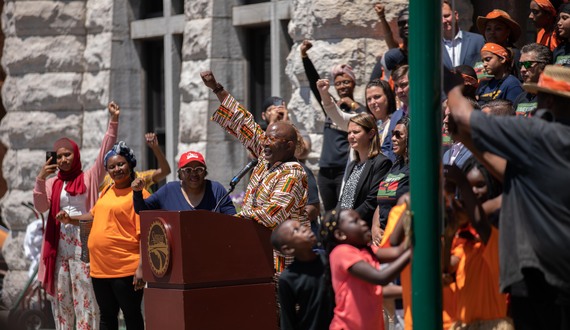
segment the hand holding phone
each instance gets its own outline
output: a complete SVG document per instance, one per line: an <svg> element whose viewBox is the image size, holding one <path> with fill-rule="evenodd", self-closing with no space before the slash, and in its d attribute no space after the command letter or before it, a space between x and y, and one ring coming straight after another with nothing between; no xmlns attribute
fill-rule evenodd
<svg viewBox="0 0 570 330"><path fill-rule="evenodd" d="M57 164L57 153L54 151L47 151L46 154L46 161L50 160L51 157L51 159L49 165L53 165Z"/></svg>

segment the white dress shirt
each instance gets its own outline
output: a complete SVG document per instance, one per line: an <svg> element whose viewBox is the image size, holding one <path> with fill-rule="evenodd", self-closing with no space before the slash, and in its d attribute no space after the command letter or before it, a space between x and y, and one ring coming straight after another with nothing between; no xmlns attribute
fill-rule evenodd
<svg viewBox="0 0 570 330"><path fill-rule="evenodd" d="M452 63L452 67L456 67L456 66L460 65L460 59L462 40L462 32L460 29L453 40L448 40L444 38L443 41L446 50Z"/></svg>

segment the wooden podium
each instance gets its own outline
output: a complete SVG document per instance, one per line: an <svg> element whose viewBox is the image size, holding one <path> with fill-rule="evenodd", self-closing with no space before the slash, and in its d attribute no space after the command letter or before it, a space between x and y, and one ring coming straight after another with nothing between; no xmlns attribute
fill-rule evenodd
<svg viewBox="0 0 570 330"><path fill-rule="evenodd" d="M270 230L252 221L222 214L198 210L200 211L141 211L141 255L143 267L143 276L148 285L144 293L145 324L147 330L180 329L277 329L278 325L275 286L273 282L273 254L270 242Z"/></svg>

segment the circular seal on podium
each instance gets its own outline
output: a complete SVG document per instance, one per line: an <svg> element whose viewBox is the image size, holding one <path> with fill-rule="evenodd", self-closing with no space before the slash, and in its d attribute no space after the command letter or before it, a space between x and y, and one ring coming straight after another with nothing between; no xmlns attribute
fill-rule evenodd
<svg viewBox="0 0 570 330"><path fill-rule="evenodd" d="M167 272L169 268L171 256L171 244L170 231L168 225L160 218L156 218L149 227L148 236L147 235L148 251L147 256L152 273L157 277L163 277Z"/></svg>

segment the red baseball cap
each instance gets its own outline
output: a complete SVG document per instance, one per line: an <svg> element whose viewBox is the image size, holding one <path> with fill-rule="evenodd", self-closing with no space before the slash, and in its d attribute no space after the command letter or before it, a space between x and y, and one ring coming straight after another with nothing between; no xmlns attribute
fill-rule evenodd
<svg viewBox="0 0 570 330"><path fill-rule="evenodd" d="M185 166L189 163L195 161L200 163L206 166L206 164L203 156L201 153L193 151L189 151L184 153L180 156L180 158L178 164L178 168L181 168Z"/></svg>

